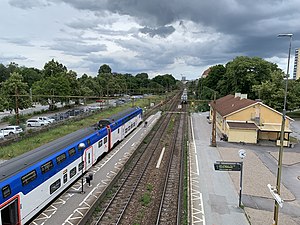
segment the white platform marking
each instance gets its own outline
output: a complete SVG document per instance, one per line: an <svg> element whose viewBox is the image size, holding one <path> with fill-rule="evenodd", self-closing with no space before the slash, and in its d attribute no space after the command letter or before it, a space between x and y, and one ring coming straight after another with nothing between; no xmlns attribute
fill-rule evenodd
<svg viewBox="0 0 300 225"><path fill-rule="evenodd" d="M163 157L165 149L165 148L164 146L161 152L160 156L157 163L156 168L159 168L161 163L161 161Z"/></svg>

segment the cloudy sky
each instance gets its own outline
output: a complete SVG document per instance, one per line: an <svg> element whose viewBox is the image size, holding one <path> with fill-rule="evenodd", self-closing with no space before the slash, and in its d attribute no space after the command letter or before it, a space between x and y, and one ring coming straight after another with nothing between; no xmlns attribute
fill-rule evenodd
<svg viewBox="0 0 300 225"><path fill-rule="evenodd" d="M294 0L0 0L1 11L0 16L1 23L0 30L0 63L7 64L14 62L21 66L43 68L44 64L53 58L76 72L80 76L84 73L95 77L100 66L105 63L111 67L113 72L130 73L134 75L141 72L146 72L152 77L158 74L172 73L178 80L183 75L190 79L196 79L210 66L218 64L225 64L237 56L257 56L278 64L280 68L286 70L289 38L277 38L278 33L293 33L292 56L296 47L300 47L300 0ZM290 69L291 73L294 63L292 58Z"/></svg>

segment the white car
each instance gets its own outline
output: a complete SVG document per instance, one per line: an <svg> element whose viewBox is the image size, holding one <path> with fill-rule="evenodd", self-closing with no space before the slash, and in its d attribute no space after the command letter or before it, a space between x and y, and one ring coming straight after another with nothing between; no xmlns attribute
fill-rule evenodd
<svg viewBox="0 0 300 225"><path fill-rule="evenodd" d="M42 116L44 117L39 117L37 118L43 121L46 121L50 123L52 123L56 120L48 117Z"/></svg>
<svg viewBox="0 0 300 225"><path fill-rule="evenodd" d="M13 125L9 126L8 126L2 129L3 130L4 136L12 135L14 134L18 134L23 132L23 130L20 126L16 126Z"/></svg>
<svg viewBox="0 0 300 225"><path fill-rule="evenodd" d="M48 121L44 121L39 119L30 119L26 121L26 125L29 127L38 127L42 126L49 125L49 122Z"/></svg>

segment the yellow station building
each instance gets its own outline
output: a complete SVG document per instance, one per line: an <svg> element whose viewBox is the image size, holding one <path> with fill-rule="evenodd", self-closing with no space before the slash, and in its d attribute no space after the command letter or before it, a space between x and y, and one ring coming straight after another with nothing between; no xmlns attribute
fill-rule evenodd
<svg viewBox="0 0 300 225"><path fill-rule="evenodd" d="M231 142L257 143L261 140L273 141L279 146L282 118L282 113L275 110L259 101L248 99L246 94L237 93L234 95L228 95L210 103L210 121L213 117L213 110L216 110L216 124L217 132L222 138ZM294 120L287 116L286 119L284 133L284 145L289 146L289 137L291 132L290 127L290 122Z"/></svg>

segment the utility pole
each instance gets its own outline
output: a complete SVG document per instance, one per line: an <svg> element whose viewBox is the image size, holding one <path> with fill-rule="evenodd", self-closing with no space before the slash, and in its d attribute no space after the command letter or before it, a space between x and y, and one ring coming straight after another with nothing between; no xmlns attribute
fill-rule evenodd
<svg viewBox="0 0 300 225"><path fill-rule="evenodd" d="M289 47L288 56L287 71L285 79L285 83L284 100L282 116L282 120L280 138L280 146L278 160L277 176L276 187L277 194L280 198L280 189L281 181L282 167L283 149L283 145L285 133L285 128L286 112L287 92L288 81L289 75L290 53L291 55L291 45L293 34L279 34L278 37L289 37ZM273 225L278 225L279 204L277 200L275 200L274 210Z"/></svg>
<svg viewBox="0 0 300 225"><path fill-rule="evenodd" d="M214 100L212 109L213 111L213 115L212 128L212 132L211 145L212 147L216 147L216 92L214 92Z"/></svg>
<svg viewBox="0 0 300 225"><path fill-rule="evenodd" d="M16 85L15 90L15 102L16 106L15 110L16 116L16 125L19 125L20 124L19 117L19 111L18 96L18 89Z"/></svg>

